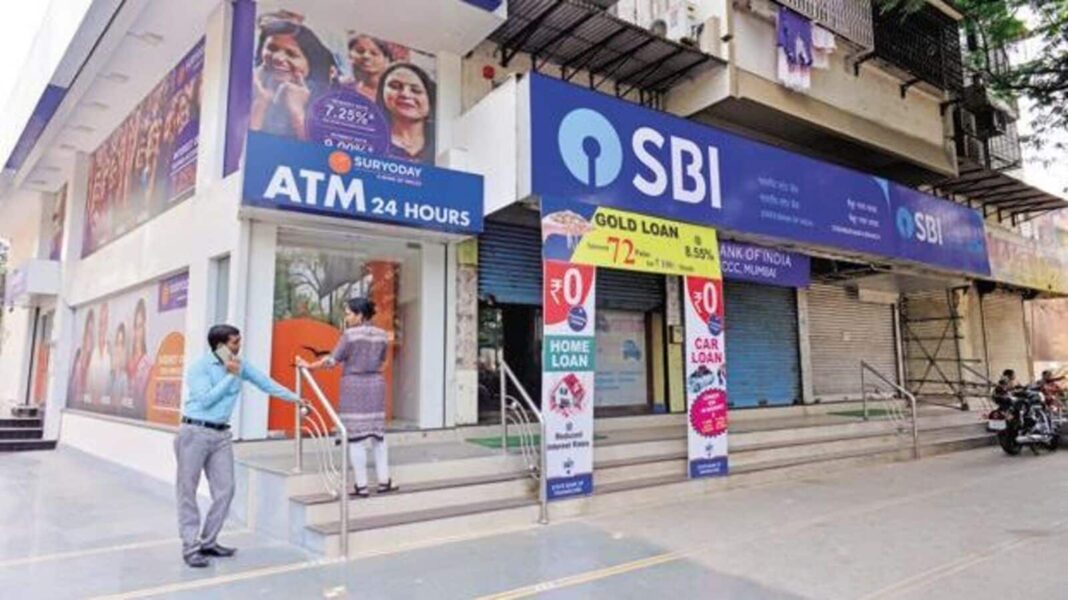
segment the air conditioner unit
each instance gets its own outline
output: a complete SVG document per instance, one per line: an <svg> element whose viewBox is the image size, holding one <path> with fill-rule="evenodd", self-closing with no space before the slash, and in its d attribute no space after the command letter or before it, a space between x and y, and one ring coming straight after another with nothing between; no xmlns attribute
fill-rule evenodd
<svg viewBox="0 0 1068 600"><path fill-rule="evenodd" d="M977 134L975 118L973 114L966 110L962 109L957 111L958 131L971 136L975 136Z"/></svg>
<svg viewBox="0 0 1068 600"><path fill-rule="evenodd" d="M963 149L965 157L981 163L985 163L986 155L986 149L983 141L977 138L968 136L964 140L964 145Z"/></svg>
<svg viewBox="0 0 1068 600"><path fill-rule="evenodd" d="M973 84L964 90L964 107L974 115L975 127L975 134L984 140L1004 134L1008 126L1015 118L1014 110L1011 105L991 95L988 89L983 84Z"/></svg>
<svg viewBox="0 0 1068 600"><path fill-rule="evenodd" d="M987 139L1005 134L1009 121L1009 115L1003 111L996 109L993 109L975 114L976 134L982 138Z"/></svg>
<svg viewBox="0 0 1068 600"><path fill-rule="evenodd" d="M654 33L674 41L691 45L696 45L701 28L697 18L697 3L692 0L669 0L668 2L658 3L649 28Z"/></svg>

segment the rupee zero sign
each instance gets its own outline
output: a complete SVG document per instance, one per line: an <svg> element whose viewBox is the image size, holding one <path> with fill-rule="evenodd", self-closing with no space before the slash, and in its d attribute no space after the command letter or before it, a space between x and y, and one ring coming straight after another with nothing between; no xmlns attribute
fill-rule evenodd
<svg viewBox="0 0 1068 600"><path fill-rule="evenodd" d="M590 494L592 490L592 473L595 331L595 267L551 260L544 262L544 324L542 392L542 411L546 426L547 498L557 499Z"/></svg>

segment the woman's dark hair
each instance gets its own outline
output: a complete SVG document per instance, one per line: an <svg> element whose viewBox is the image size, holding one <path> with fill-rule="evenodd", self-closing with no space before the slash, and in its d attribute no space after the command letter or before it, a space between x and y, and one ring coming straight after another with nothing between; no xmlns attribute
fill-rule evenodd
<svg viewBox="0 0 1068 600"><path fill-rule="evenodd" d="M1010 379L1015 377L1015 371L1011 369L1007 369L1003 371L1002 376L1006 378L1010 378Z"/></svg>
<svg viewBox="0 0 1068 600"><path fill-rule="evenodd" d="M379 80L379 85L376 97L376 102L383 111L392 128L392 115L386 107L384 100L385 87L388 80L393 73L399 70L407 69L415 73L423 85L429 100L428 114L425 122L424 139L424 151L434 148L436 97L436 84L425 70L412 63L395 63L384 71Z"/></svg>
<svg viewBox="0 0 1068 600"><path fill-rule="evenodd" d="M316 34L302 24L284 20L275 20L263 24L260 29L260 35L256 50L255 59L257 67L262 64L262 52L268 38L277 35L293 35L309 63L309 73L305 80L310 90L314 93L329 86L332 74L336 69L336 64L333 55Z"/></svg>
<svg viewBox="0 0 1068 600"><path fill-rule="evenodd" d="M232 325L220 324L210 327L207 337L208 346L213 350L219 345L229 342L231 338L240 335L240 330Z"/></svg>
<svg viewBox="0 0 1068 600"><path fill-rule="evenodd" d="M394 60L393 51L387 43L380 39L373 36L361 33L350 35L347 46L349 50L352 50L356 42L361 38L369 40L373 42L387 59L391 62Z"/></svg>
<svg viewBox="0 0 1068 600"><path fill-rule="evenodd" d="M347 301L347 306L352 313L362 316L365 321L371 320L376 315L376 310L374 302L366 298L359 297L357 298L352 298Z"/></svg>

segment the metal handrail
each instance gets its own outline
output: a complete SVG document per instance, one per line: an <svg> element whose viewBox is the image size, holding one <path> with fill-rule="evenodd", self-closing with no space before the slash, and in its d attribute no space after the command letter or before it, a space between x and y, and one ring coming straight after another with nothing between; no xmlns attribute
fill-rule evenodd
<svg viewBox="0 0 1068 600"><path fill-rule="evenodd" d="M885 384L903 396L908 400L911 415L912 459L919 459L917 400L916 396L905 388L889 379L865 361L861 359L860 363L861 373L861 385L863 412L863 417L866 422L869 417L867 399L868 395L864 373L869 372Z"/></svg>
<svg viewBox="0 0 1068 600"><path fill-rule="evenodd" d="M535 477L539 487L539 523L544 524L549 523L547 493L547 428L543 414L508 365L503 361L503 355L498 355L498 364L501 371L500 377L501 385L500 393L501 403L502 445L503 451L507 455L507 427L508 421L507 382L511 381L519 393L522 403L516 406L516 413L524 415L518 418L522 421L527 417L521 412L523 408L531 414L538 423L539 433L539 463ZM521 448L522 453L526 456L526 448ZM522 426L520 436L523 437Z"/></svg>
<svg viewBox="0 0 1068 600"><path fill-rule="evenodd" d="M349 470L348 430L308 368L296 366L296 395L301 396L302 382L306 381L336 430L339 439L337 444L341 449L340 464L335 475L333 459L329 456L320 456L320 470L329 493L339 501L340 523L340 552L343 558L348 556L349 520L348 493ZM302 432L304 420L312 411L301 406L298 410L298 419L295 427L296 465L295 472L301 472L303 465L303 437ZM311 426L309 433L323 432L319 439L327 439L331 433L322 418L321 412L315 409L316 415L321 423L308 419Z"/></svg>

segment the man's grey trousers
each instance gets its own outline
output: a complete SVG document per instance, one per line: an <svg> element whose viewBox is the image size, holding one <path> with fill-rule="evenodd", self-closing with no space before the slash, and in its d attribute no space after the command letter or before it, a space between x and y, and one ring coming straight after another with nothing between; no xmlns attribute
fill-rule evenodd
<svg viewBox="0 0 1068 600"><path fill-rule="evenodd" d="M213 547L228 514L235 490L232 436L230 431L222 431L182 423L174 442L177 465L177 476L176 487L179 530L183 546L183 555L189 556L203 548ZM202 470L206 474L212 499L211 506L201 528L200 513L197 502L197 490Z"/></svg>

